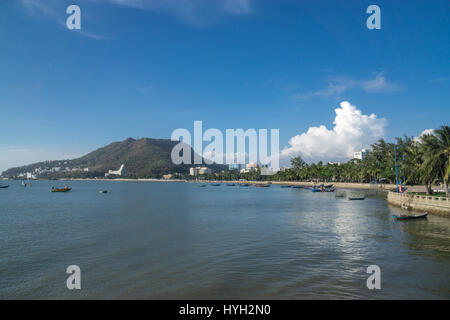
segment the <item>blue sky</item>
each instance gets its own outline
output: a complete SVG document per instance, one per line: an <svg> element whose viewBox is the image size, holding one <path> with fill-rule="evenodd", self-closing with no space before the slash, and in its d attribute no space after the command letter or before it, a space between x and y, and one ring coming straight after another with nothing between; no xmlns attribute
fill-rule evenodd
<svg viewBox="0 0 450 320"><path fill-rule="evenodd" d="M323 126L333 131L336 112L343 100L356 108L348 110L350 119L355 111L384 120L381 136L389 139L403 134L417 135L426 129L449 123L450 117L450 2L446 0L416 1L373 1L171 0L164 1L150 0L7 0L0 3L0 120L0 172L8 167L40 160L78 156L111 142L131 137L169 138L175 128L193 128L193 120L202 120L205 128L280 128L280 147L292 148L292 138L304 134L299 143L311 149L311 159L315 159L314 148L332 148L323 140L309 140L308 129ZM68 30L65 25L66 6L76 4L81 7L82 30ZM366 9L371 3L381 7L381 30L368 30ZM365 148L371 141L363 138L350 141ZM353 122L341 122L342 126L357 126L360 121L357 116ZM360 132L366 132L374 122L368 121ZM329 149L330 159L343 157Z"/></svg>

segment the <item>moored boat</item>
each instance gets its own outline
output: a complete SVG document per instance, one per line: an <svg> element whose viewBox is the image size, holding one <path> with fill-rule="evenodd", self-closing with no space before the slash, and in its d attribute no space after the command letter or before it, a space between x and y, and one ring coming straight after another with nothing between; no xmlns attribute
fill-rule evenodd
<svg viewBox="0 0 450 320"><path fill-rule="evenodd" d="M221 186L221 184L219 183L212 183L211 186Z"/></svg>
<svg viewBox="0 0 450 320"><path fill-rule="evenodd" d="M101 194L105 194L109 192L106 190L101 190L99 191Z"/></svg>
<svg viewBox="0 0 450 320"><path fill-rule="evenodd" d="M49 191L54 192L68 192L72 190L73 189L65 186L64 188L59 188L51 187L53 188Z"/></svg>
<svg viewBox="0 0 450 320"><path fill-rule="evenodd" d="M270 184L254 184L255 187L270 187Z"/></svg>
<svg viewBox="0 0 450 320"><path fill-rule="evenodd" d="M0 188L3 188L4 189L9 187L9 185L4 185L6 186L0 185Z"/></svg>
<svg viewBox="0 0 450 320"><path fill-rule="evenodd" d="M396 216L398 215L393 215L394 219L397 220L402 220L417 219L426 218L428 214L427 212L426 212L422 214L410 215L402 215Z"/></svg>
<svg viewBox="0 0 450 320"><path fill-rule="evenodd" d="M350 200L365 200L365 195L363 194L351 194L353 195L349 195L347 199Z"/></svg>

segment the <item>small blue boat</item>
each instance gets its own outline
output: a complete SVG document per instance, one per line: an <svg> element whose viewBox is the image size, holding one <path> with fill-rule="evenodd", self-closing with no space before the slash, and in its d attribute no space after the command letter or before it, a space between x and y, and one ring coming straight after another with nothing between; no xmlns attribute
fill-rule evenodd
<svg viewBox="0 0 450 320"><path fill-rule="evenodd" d="M402 220L417 219L426 218L428 214L427 212L426 212L422 214L412 215L404 215L396 216L398 215L393 215L394 219L398 220Z"/></svg>

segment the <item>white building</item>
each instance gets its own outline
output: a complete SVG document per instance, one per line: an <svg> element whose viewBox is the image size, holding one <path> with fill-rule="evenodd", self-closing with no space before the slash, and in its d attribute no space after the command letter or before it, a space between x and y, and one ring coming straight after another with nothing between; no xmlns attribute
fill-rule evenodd
<svg viewBox="0 0 450 320"><path fill-rule="evenodd" d="M354 159L356 159L363 160L366 155L367 155L368 151L366 149L362 149L361 151L354 152L353 160Z"/></svg>
<svg viewBox="0 0 450 320"><path fill-rule="evenodd" d="M249 163L245 165L247 166L246 167L241 169L240 172L241 173L248 173L252 171L257 170L258 166L257 163Z"/></svg>
<svg viewBox="0 0 450 320"><path fill-rule="evenodd" d="M105 177L112 175L115 175L122 176L126 175L126 172L124 164L122 164L119 169L120 170L115 171L113 170L109 170L108 173L105 173Z"/></svg>
<svg viewBox="0 0 450 320"><path fill-rule="evenodd" d="M190 168L190 175L193 176L208 174L211 174L212 172L213 171L209 168L205 167L193 167L195 168Z"/></svg>
<svg viewBox="0 0 450 320"><path fill-rule="evenodd" d="M258 167L257 163L250 163L246 164L246 169L256 169Z"/></svg>

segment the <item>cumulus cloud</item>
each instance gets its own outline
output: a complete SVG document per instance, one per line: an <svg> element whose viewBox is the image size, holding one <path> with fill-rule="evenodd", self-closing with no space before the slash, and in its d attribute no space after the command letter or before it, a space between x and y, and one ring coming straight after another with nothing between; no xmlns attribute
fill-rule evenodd
<svg viewBox="0 0 450 320"><path fill-rule="evenodd" d="M419 135L420 136L418 136L413 139L418 142L421 142L422 141L422 137L426 135L434 135L434 129L426 129L422 131Z"/></svg>
<svg viewBox="0 0 450 320"><path fill-rule="evenodd" d="M336 77L331 79L326 87L312 92L300 93L295 94L293 98L300 99L319 97L324 97L337 96L349 90L361 90L369 93L390 92L401 91L403 88L398 84L388 81L385 76L384 72L380 72L372 79L357 80L346 77Z"/></svg>
<svg viewBox="0 0 450 320"><path fill-rule="evenodd" d="M330 130L324 124L317 127L310 127L307 132L292 137L289 142L289 146L283 149L281 153L281 161L287 163L291 157L300 155L307 161L346 161L352 158L354 152L368 146L383 136L387 122L385 118L378 118L375 114L365 115L355 106L346 101L340 102L340 107L335 109L336 116L333 123L335 127Z"/></svg>

